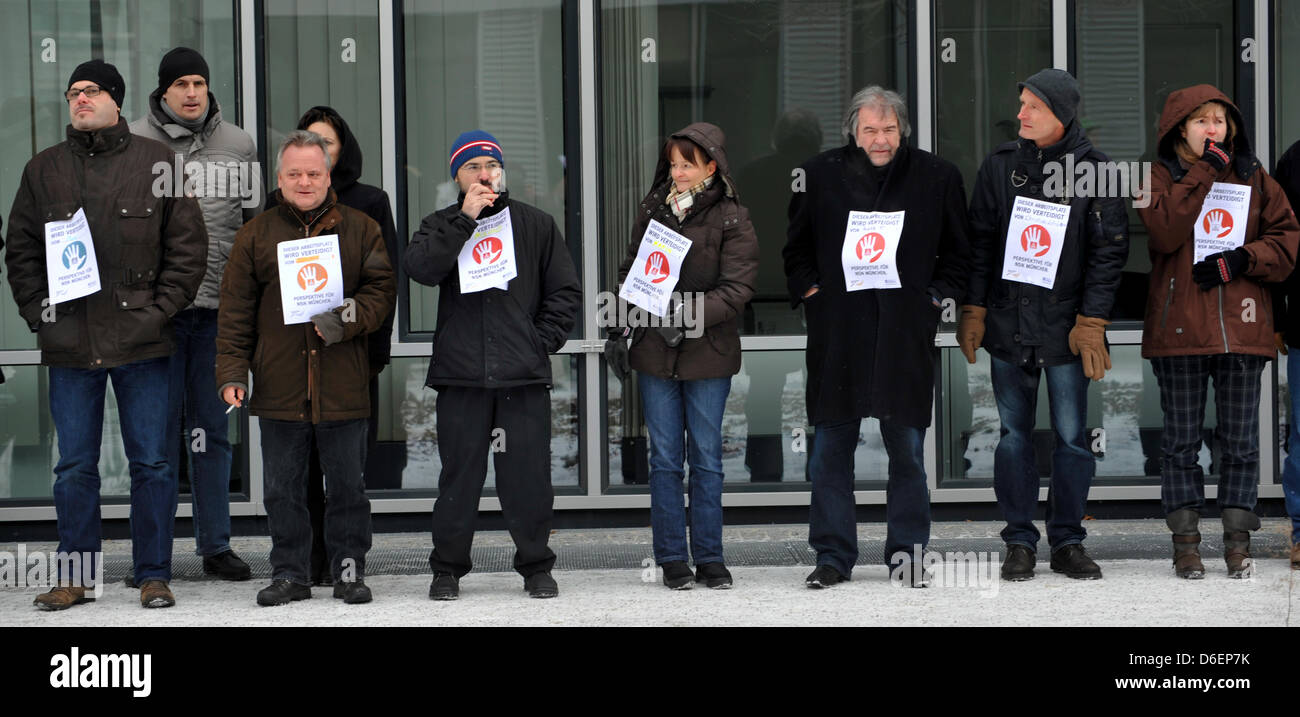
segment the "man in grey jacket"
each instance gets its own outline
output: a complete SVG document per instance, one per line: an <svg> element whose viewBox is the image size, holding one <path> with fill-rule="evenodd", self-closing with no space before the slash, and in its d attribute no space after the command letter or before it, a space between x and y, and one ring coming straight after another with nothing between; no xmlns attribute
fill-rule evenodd
<svg viewBox="0 0 1300 717"><path fill-rule="evenodd" d="M154 191L169 196L193 196L198 199L208 235L207 272L194 303L174 317L176 351L169 368L168 459L170 474L178 477L182 459L182 441L187 449L197 553L202 556L204 572L228 580L248 580L250 568L230 549L229 482L232 456L227 429L227 417L215 386L215 352L219 292L225 266L238 229L262 210L264 196L254 141L244 130L223 120L220 109L209 89L210 72L204 58L195 50L179 46L166 54L159 65L157 89L150 95L148 113L129 124L132 133L162 142L175 153L172 165L154 166Z"/></svg>

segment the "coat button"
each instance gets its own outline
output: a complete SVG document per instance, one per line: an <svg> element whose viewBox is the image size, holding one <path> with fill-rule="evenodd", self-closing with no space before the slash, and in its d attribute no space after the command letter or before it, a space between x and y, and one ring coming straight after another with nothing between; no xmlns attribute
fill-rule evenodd
<svg viewBox="0 0 1300 717"><path fill-rule="evenodd" d="M1026 306L1030 303L1029 298L1025 297L1024 296L1021 300L1022 305L1026 305Z"/></svg>
<svg viewBox="0 0 1300 717"><path fill-rule="evenodd" d="M128 302L124 301L120 304L123 308L127 307L127 303Z"/></svg>
<svg viewBox="0 0 1300 717"><path fill-rule="evenodd" d="M312 349L311 352L312 355L316 355L317 354L317 350Z"/></svg>
<svg viewBox="0 0 1300 717"><path fill-rule="evenodd" d="M127 213L127 209L123 208L121 211L122 214L126 214Z"/></svg>
<svg viewBox="0 0 1300 717"><path fill-rule="evenodd" d="M495 379L494 378L492 375L488 375L487 378L487 380L491 381Z"/></svg>

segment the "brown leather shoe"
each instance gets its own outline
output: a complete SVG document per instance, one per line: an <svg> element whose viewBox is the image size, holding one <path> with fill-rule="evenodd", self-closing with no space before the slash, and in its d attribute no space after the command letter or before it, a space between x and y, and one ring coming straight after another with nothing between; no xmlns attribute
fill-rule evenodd
<svg viewBox="0 0 1300 717"><path fill-rule="evenodd" d="M1292 570L1300 570L1300 541L1292 544L1290 551L1290 564Z"/></svg>
<svg viewBox="0 0 1300 717"><path fill-rule="evenodd" d="M1199 552L1201 537L1199 533L1189 535L1180 535L1176 534L1172 536L1174 548L1173 563L1177 577L1187 579L1203 579L1205 571Z"/></svg>
<svg viewBox="0 0 1300 717"><path fill-rule="evenodd" d="M140 589L140 599L143 608L162 608L175 606L175 599L166 582L159 579L151 579L144 582Z"/></svg>
<svg viewBox="0 0 1300 717"><path fill-rule="evenodd" d="M1239 579L1247 576L1247 572L1252 566L1250 551L1250 533L1246 531L1224 532L1224 558L1227 566L1229 578Z"/></svg>
<svg viewBox="0 0 1300 717"><path fill-rule="evenodd" d="M34 601L34 605L42 610L53 611L64 610L76 605L95 601L94 597L88 596L86 587L60 586L54 588L48 592L38 595Z"/></svg>

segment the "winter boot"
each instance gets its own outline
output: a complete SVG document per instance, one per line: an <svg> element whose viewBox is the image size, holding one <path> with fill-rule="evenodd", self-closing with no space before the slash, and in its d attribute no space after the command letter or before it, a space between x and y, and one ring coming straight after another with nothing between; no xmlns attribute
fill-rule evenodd
<svg viewBox="0 0 1300 717"><path fill-rule="evenodd" d="M1199 554L1201 536L1198 530L1199 512L1189 508L1185 508L1174 511L1166 516L1166 522L1173 534L1172 538L1174 547L1173 560L1176 576L1185 579L1203 579L1205 570Z"/></svg>
<svg viewBox="0 0 1300 717"><path fill-rule="evenodd" d="M1250 531L1258 530L1261 524L1257 515L1252 511L1235 508L1224 508L1221 512L1224 531L1224 557L1230 578L1242 578L1253 567L1249 551L1250 543Z"/></svg>

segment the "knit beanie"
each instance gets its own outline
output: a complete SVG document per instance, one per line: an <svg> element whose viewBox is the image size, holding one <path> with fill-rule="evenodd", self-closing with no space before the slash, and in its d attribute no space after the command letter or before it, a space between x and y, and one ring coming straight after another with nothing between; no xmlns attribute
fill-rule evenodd
<svg viewBox="0 0 1300 717"><path fill-rule="evenodd" d="M452 145L450 153L450 171L453 178L457 175L459 168L466 162L471 159L485 156L494 158L504 166L504 162L500 146L496 139L489 133L479 130L462 133Z"/></svg>
<svg viewBox="0 0 1300 717"><path fill-rule="evenodd" d="M200 53L195 50L184 47L177 47L165 54L160 62L158 72L158 87L165 90L178 78L189 75L199 75L210 85L210 74L208 65Z"/></svg>
<svg viewBox="0 0 1300 717"><path fill-rule="evenodd" d="M123 105L125 97L125 82L115 66L98 59L94 59L80 64L73 72L68 82L68 90L75 83L79 81L92 81L109 94L120 109Z"/></svg>
<svg viewBox="0 0 1300 717"><path fill-rule="evenodd" d="M1080 100L1080 96L1077 81L1071 74L1063 70L1052 68L1046 68L1036 73L1024 81L1017 84L1018 91L1027 88L1044 102L1062 125L1068 127L1075 118Z"/></svg>

